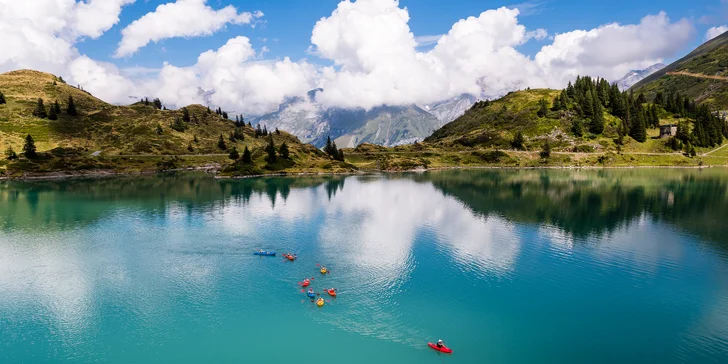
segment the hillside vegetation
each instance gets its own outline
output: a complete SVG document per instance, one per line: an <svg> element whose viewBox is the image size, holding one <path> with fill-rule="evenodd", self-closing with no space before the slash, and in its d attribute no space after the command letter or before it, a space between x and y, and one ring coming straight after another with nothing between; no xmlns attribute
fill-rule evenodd
<svg viewBox="0 0 728 364"><path fill-rule="evenodd" d="M637 93L644 93L648 98L654 98L658 93L669 94L675 94L679 93L700 104L705 104L716 110L728 110L728 81L720 78L728 76L728 34L723 34L702 45L689 54L636 84L630 89Z"/></svg>
<svg viewBox="0 0 728 364"><path fill-rule="evenodd" d="M19 173L70 170L106 169L118 171L154 169L171 169L204 165L215 165L224 168L230 175L263 173L267 171L286 172L303 172L323 170L349 171L352 167L334 160L313 146L303 144L294 136L283 131L261 131L239 121L234 122L223 116L221 111L213 111L201 105L191 105L178 110L167 110L158 102L137 102L129 106L110 105L52 75L35 71L22 70L0 74L0 87L5 103L0 103L0 149L6 153L0 165L0 173L15 175ZM38 153L30 159L25 151L29 134ZM234 162L228 157L238 155L241 160L246 147L250 152L250 160L244 167L238 159ZM279 158L282 144L286 144L287 157ZM271 143L275 149L275 159L266 151ZM69 112L69 103L74 104L75 112Z"/></svg>

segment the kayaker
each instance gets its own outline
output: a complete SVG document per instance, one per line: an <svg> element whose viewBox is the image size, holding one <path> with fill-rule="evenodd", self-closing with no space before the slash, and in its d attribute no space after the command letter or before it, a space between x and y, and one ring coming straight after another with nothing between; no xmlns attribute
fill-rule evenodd
<svg viewBox="0 0 728 364"><path fill-rule="evenodd" d="M441 340L438 340L437 344L436 344L438 348L440 348L444 347L444 343L443 340L439 339Z"/></svg>

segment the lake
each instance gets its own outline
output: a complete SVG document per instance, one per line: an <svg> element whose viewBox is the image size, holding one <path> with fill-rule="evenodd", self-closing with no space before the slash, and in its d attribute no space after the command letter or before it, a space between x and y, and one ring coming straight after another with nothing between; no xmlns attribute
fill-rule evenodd
<svg viewBox="0 0 728 364"><path fill-rule="evenodd" d="M0 363L74 362L143 363L255 362L414 363L637 363L726 362L728 347L728 169L631 169L619 170L461 170L385 175L217 180L208 175L188 174L62 181L0 182ZM298 282L310 277L315 291L336 286L339 294L319 308L306 297ZM455 351L452 355L439 354L426 346L440 338ZM278 258L253 256L258 249L278 251ZM299 256L295 262L284 261L279 254L291 251ZM329 267L331 274L321 275L318 265Z"/></svg>

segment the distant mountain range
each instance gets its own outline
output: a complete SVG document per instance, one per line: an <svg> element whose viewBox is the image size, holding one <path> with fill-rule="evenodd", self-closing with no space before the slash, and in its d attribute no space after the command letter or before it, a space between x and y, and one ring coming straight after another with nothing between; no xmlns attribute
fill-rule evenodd
<svg viewBox="0 0 728 364"><path fill-rule="evenodd" d="M619 88L623 91L628 89L642 80L656 72L661 70L667 66L661 63L660 63L652 66L646 69L642 70L632 70L620 80L616 81Z"/></svg>
<svg viewBox="0 0 728 364"><path fill-rule="evenodd" d="M329 136L341 147L355 147L363 143L368 143L386 146L394 146L421 141L443 125L464 114L478 100L470 95L463 95L429 105L385 106L376 107L369 110L361 109L325 108L315 100L317 93L324 90L316 89L309 92L307 96L290 98L280 105L277 111L258 117L252 118L253 123L264 125L269 129L277 128L288 131L300 138L302 142L323 146Z"/></svg>

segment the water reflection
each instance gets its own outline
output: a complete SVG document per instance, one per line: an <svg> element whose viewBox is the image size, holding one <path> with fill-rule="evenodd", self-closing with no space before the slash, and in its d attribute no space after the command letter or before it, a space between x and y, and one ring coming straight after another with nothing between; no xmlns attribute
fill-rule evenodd
<svg viewBox="0 0 728 364"><path fill-rule="evenodd" d="M346 285L349 304L333 314L326 310L314 318L343 330L416 346L430 333L409 321L398 305L428 256L444 257L446 267L437 275L464 275L474 281L514 276L542 240L553 255L584 260L587 254L596 270L621 265L635 284L661 275L676 278L702 273L687 241L689 236L725 261L728 250L728 226L721 220L728 215L728 171L706 170L542 171L449 171L403 175L216 180L204 175L185 174L115 179L0 183L0 313L6 315L32 307L45 313L64 341L73 342L100 320L99 306L112 304L132 309L142 326L173 322L178 301L186 301L221 325L225 318L213 309L244 286L248 295L265 293L260 287L250 287L248 280L260 273L243 259L259 247L303 252L314 260L305 264L326 263L336 273L329 282ZM725 351L725 332L715 325L726 321L728 309L725 291L726 281L717 282L714 299L690 331L690 339L709 342ZM297 277L312 273L308 270L290 272ZM725 263L712 268L724 272ZM595 274L594 283L604 278Z"/></svg>

